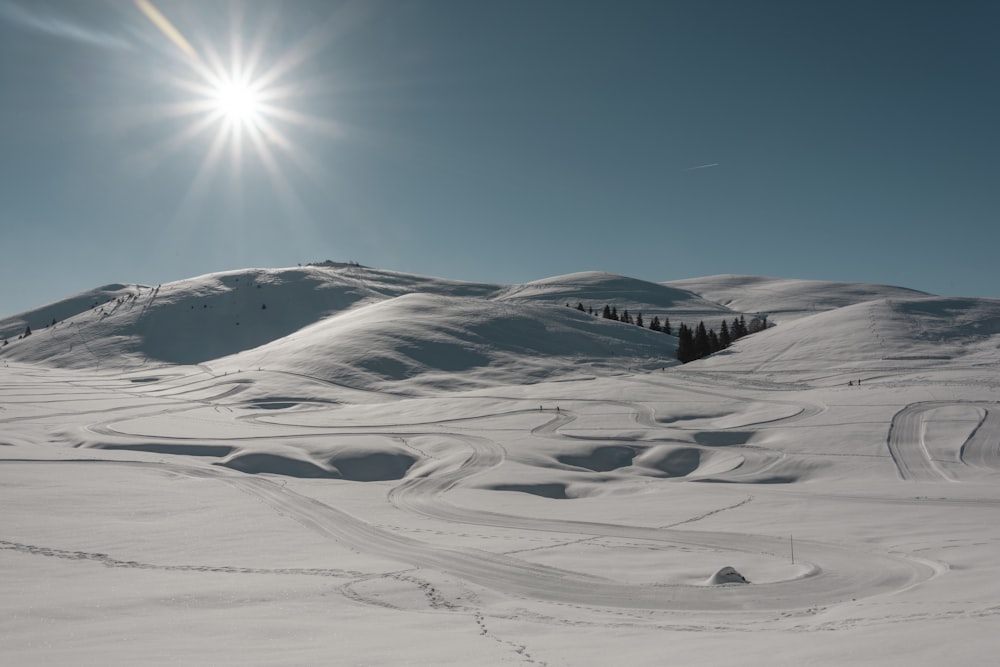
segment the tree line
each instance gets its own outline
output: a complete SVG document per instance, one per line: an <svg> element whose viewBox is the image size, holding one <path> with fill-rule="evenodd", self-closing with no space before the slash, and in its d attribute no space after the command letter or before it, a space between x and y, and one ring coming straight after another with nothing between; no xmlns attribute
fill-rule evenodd
<svg viewBox="0 0 1000 667"><path fill-rule="evenodd" d="M727 348L738 339L757 332L767 328L766 316L755 316L748 324L742 315L738 318L734 318L731 325L722 320L718 334L714 329L706 328L703 321L693 328L681 323L678 329L678 338L677 359L683 363L687 363L710 355Z"/></svg>
<svg viewBox="0 0 1000 667"><path fill-rule="evenodd" d="M727 348L738 339L768 328L766 315L756 315L748 324L744 315L733 319L731 324L723 320L720 325L719 332L705 326L704 321L692 328L681 322L677 329L678 344L676 358L683 363L693 361ZM581 302L576 306L577 310L608 319L642 327L646 327L641 311L634 316L630 315L627 309L619 313L615 306L605 305L602 311L596 311L591 307L585 308ZM658 316L654 316L648 327L650 330L673 334L672 326L668 317L664 316L662 323Z"/></svg>

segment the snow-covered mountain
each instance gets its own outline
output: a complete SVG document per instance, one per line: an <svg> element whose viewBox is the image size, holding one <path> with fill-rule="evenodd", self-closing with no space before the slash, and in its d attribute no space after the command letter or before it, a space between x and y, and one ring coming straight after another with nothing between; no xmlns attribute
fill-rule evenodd
<svg viewBox="0 0 1000 667"><path fill-rule="evenodd" d="M11 342L2 352L8 359L67 367L136 367L152 363L195 364L224 359L223 367L260 366L324 376L346 375L359 381L404 379L425 372L468 370L488 366L499 379L505 366L530 367L537 378L562 373L576 364L614 360L617 366L660 366L673 363L675 339L640 327L629 328L564 306L567 302L601 311L606 304L652 320L653 316L718 321L738 315L734 311L705 300L692 293L607 273L582 273L515 286L457 282L352 265L326 264L285 269L229 271L156 286L118 285L96 289L0 321L0 336ZM34 335L18 340L29 325Z"/></svg>
<svg viewBox="0 0 1000 667"><path fill-rule="evenodd" d="M535 379L560 375L588 364L616 367L659 367L674 364L676 339L641 327L632 328L577 311L578 304L597 314L607 305L636 316L669 318L674 325L704 321L710 328L745 314L770 313L783 323L824 312L830 317L768 334L781 342L782 355L794 347L813 360L853 357L879 335L874 328L893 329L898 326L873 310L879 300L901 304L927 295L902 288L866 284L784 280L739 276L719 276L661 284L600 272L577 273L509 286L462 282L333 262L285 269L255 269L217 273L155 286L111 284L0 321L0 337L9 341L0 351L6 359L73 368L130 368L156 363L182 364L215 363L221 368L264 367L350 381L366 386L428 374L487 369L476 381L503 382L524 374ZM741 367L760 363L774 348L747 340L712 363L736 359ZM914 344L926 337L918 323L895 335L914 336ZM966 300L954 306L989 311L986 301ZM870 357L890 355L873 343ZM34 335L19 340L28 325ZM921 317L919 307L908 317ZM816 338L819 351L808 344ZM922 354L952 354L924 350ZM856 335L843 335L851 327Z"/></svg>

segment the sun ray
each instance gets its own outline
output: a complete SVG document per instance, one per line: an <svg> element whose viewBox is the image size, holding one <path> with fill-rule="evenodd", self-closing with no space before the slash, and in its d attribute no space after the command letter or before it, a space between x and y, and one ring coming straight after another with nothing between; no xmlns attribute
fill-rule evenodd
<svg viewBox="0 0 1000 667"><path fill-rule="evenodd" d="M176 65L156 73L158 87L175 98L138 113L137 121L166 127L166 135L140 156L153 167L173 154L202 151L173 218L183 228L204 223L204 211L222 212L230 224L250 225L245 216L253 211L249 203L265 195L249 185L259 179L270 187L268 193L284 212L288 225L305 224L313 219L297 187L313 187L333 180L328 166L305 143L310 136L325 139L344 137L343 125L327 115L308 112L309 105L343 89L328 72L316 73L310 63L336 36L342 35L371 12L350 2L351 12L335 11L328 20L310 27L288 47L277 49L274 40L281 12L266 4L257 11L235 2L223 19L223 33L213 33L209 24L201 32L198 13L179 14L186 36L152 4L156 0L134 0L141 11L166 38L164 52ZM216 212L214 223L223 225Z"/></svg>

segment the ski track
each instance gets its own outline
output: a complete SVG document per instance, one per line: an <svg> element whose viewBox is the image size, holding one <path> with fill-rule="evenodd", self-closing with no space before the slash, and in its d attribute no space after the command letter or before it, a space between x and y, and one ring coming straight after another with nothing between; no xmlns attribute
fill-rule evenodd
<svg viewBox="0 0 1000 667"><path fill-rule="evenodd" d="M219 467L178 463L87 459L40 460L4 459L4 464L122 465L166 470L183 475L220 481L261 500L272 509L311 530L359 552L375 554L420 568L428 568L510 595L587 607L678 610L772 610L806 608L897 591L934 576L935 568L918 561L812 541L795 542L798 561L812 565L809 576L752 586L632 585L524 561L509 556L480 550L439 547L375 526L327 504L298 493L266 477L249 475ZM435 432L436 437L450 439L469 453L459 464L426 477L406 479L388 492L388 500L399 509L447 522L585 536L637 539L732 553L764 554L783 559L787 550L786 537L632 526L518 516L456 506L444 499L444 494L470 478L503 464L507 453L499 443L480 436ZM593 402L629 408L636 423L650 429L662 429L651 408L640 403L598 400ZM559 412L532 432L558 438L557 430L574 420L574 414ZM189 399L189 406L163 410L156 414L179 412L209 403L213 399ZM117 436L132 435L113 430L106 423L88 427L94 432ZM129 566L100 553L89 559L111 566ZM377 430L356 430L401 438L415 433L385 432L386 425ZM768 422L803 419L807 409L789 417ZM35 554L72 558L52 550L46 553L36 548ZM6 548L32 551L9 542L0 542ZM911 423L903 417L900 432Z"/></svg>
<svg viewBox="0 0 1000 667"><path fill-rule="evenodd" d="M358 571L321 568L258 568L231 566L185 565L168 565L144 563L132 560L122 560L103 553L66 550L43 546L26 544L0 539L0 549L33 555L68 560L94 562L108 567L183 572L205 572L231 574L299 575L344 578L367 576Z"/></svg>
<svg viewBox="0 0 1000 667"><path fill-rule="evenodd" d="M450 549L432 545L376 527L322 502L297 493L269 479L223 469L170 463L90 459L37 460L33 459L3 459L0 464L28 463L50 465L119 465L164 470L196 478L215 479L260 499L274 510L313 531L357 551L374 554L415 566L439 571L506 594L574 605L674 610L769 610L808 607L896 591L933 576L934 569L917 561L865 552L814 542L796 542L796 554L802 563L812 562L814 575L775 583L747 586L628 585L474 549ZM487 469L503 458L499 447L483 438L466 438L473 452L458 470L435 477L410 480L390 491L395 505L441 520L539 531L633 538L729 552L762 553L782 557L786 549L786 539L718 532L696 532L514 516L457 508L435 497L462 479Z"/></svg>
<svg viewBox="0 0 1000 667"><path fill-rule="evenodd" d="M927 413L938 408L955 406L984 408L985 414L975 430L959 448L959 459L966 465L990 471L1000 471L1000 405L994 403L954 401L928 401L909 404L894 415L887 436L887 446L891 457L902 479L914 481L954 481L932 458L925 443L923 429Z"/></svg>

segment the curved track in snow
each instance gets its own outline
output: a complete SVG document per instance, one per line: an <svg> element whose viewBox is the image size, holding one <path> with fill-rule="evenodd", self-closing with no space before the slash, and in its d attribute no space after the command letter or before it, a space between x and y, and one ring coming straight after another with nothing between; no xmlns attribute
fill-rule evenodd
<svg viewBox="0 0 1000 667"><path fill-rule="evenodd" d="M589 591L560 591L549 588L551 582L535 581L533 596L555 601L640 608L711 610L731 608L754 609L796 608L891 592L911 585L932 576L933 568L918 562L816 542L796 543L796 554L814 567L809 576L747 587L714 587L679 585L632 586L609 582L589 585ZM509 515L453 505L440 496L464 479L483 472L501 463L506 453L501 446L485 438L452 435L467 445L470 451L468 458L456 469L441 475L406 480L389 492L389 499L396 507L442 521L554 533L635 539L738 553L765 554L784 559L788 545L786 539L759 535L654 528ZM547 424L553 428L567 421L566 415L558 415Z"/></svg>
<svg viewBox="0 0 1000 667"><path fill-rule="evenodd" d="M965 463L983 469L994 471L1000 470L1000 405L993 404L988 406L984 405L986 413L976 429L960 449L960 458Z"/></svg>
<svg viewBox="0 0 1000 667"><path fill-rule="evenodd" d="M684 610L773 610L809 607L900 590L932 576L934 569L918 562L812 542L796 542L796 554L802 561L813 563L811 575L775 583L745 586L631 585L528 562L508 556L478 550L439 547L381 529L318 500L299 494L268 478L243 474L220 468L173 463L88 459L51 460L5 459L0 464L28 463L46 465L122 465L164 470L192 477L214 479L257 497L274 510L313 531L349 547L419 567L430 568L503 593L568 604L645 609ZM502 447L481 438L466 438L471 454L456 470L435 476L406 482L395 490L393 500L398 506L443 520L553 532L636 538L696 547L737 552L783 554L788 543L782 538L726 533L671 530L510 516L455 507L437 497L460 480L498 464L503 458Z"/></svg>
<svg viewBox="0 0 1000 667"><path fill-rule="evenodd" d="M893 416L887 437L887 447L900 475L904 480L923 481L953 480L934 459L928 449L924 432L929 412L945 407L972 407L984 410L984 416L972 433L959 448L958 457L961 462L984 470L995 471L1000 470L1000 405L995 403L950 401L930 401L909 404Z"/></svg>
<svg viewBox="0 0 1000 667"><path fill-rule="evenodd" d="M337 508L294 491L268 477L244 474L223 467L175 462L145 462L102 459L79 459L58 461L31 461L38 464L123 465L157 469L228 484L257 498L276 511L312 530L357 551L374 554L418 567L429 568L507 594L573 605L664 610L776 610L806 608L897 591L934 576L935 570L923 562L813 541L796 541L796 560L810 566L804 577L802 566L789 570L788 580L745 586L712 586L672 584L634 585L524 561L515 557L478 550L436 546L378 527ZM426 476L405 479L389 492L389 499L397 508L443 521L552 533L636 539L721 552L728 562L741 553L785 559L789 548L785 537L633 526L510 515L454 505L446 500L445 493L473 476L502 465L507 455L502 445L488 438L464 434L436 432L432 435L461 445ZM630 408L637 423L648 428L662 428L647 405L620 401L595 401ZM574 416L560 412L534 430L535 434L552 436ZM362 431L401 438L419 435L397 425ZM112 430L108 424L91 425L91 431L113 435L129 435ZM184 411L183 403L159 412ZM204 405L204 399L188 400L187 406Z"/></svg>

